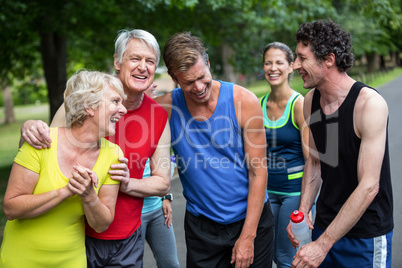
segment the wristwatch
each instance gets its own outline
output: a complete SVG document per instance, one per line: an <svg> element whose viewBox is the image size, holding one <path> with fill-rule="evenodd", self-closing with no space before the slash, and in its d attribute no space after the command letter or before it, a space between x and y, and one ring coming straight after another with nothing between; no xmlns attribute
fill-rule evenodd
<svg viewBox="0 0 402 268"><path fill-rule="evenodd" d="M162 200L166 200L164 199L169 200L170 200L171 203L173 200L173 194L171 193L168 194L162 197Z"/></svg>

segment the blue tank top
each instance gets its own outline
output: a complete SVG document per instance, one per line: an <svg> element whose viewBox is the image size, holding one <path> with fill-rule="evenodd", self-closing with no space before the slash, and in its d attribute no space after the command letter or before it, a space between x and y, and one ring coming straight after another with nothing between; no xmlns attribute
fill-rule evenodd
<svg viewBox="0 0 402 268"><path fill-rule="evenodd" d="M221 86L218 101L213 115L205 121L197 121L188 111L183 92L180 87L172 91L172 112L170 121L171 131L171 141L174 152L179 175L183 186L183 194L187 201L186 209L196 217L202 215L220 224L229 224L244 219L246 215L248 191L248 171L245 156L241 129L237 121L234 104L233 91L233 84L221 81Z"/></svg>
<svg viewBox="0 0 402 268"><path fill-rule="evenodd" d="M268 189L268 192L283 195L300 195L301 187L301 181L305 162L303 154L300 133L299 129L294 120L294 106L300 94L295 91L289 99L283 114L278 120L272 121L268 118L266 107L269 94L265 95L260 101L263 110L264 124L266 132L267 146Z"/></svg>

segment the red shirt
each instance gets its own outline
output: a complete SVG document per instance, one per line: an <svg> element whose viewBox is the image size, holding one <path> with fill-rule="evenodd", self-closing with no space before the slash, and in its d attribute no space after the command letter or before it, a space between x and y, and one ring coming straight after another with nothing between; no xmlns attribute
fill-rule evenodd
<svg viewBox="0 0 402 268"><path fill-rule="evenodd" d="M109 136L108 140L119 145L128 161L128 167L130 171L130 178L135 179L142 179L142 177L146 161L154 152L157 147L160 138L164 130L167 120L167 113L159 104L144 94L144 98L140 107L135 110L128 111L116 124L116 132L114 136ZM98 233L91 228L87 223L86 226L86 235L95 238L107 240L116 240L125 239L131 236L138 228L141 224L141 214L143 203L143 198L135 197L119 192L116 205L114 220L106 231L102 233Z"/></svg>

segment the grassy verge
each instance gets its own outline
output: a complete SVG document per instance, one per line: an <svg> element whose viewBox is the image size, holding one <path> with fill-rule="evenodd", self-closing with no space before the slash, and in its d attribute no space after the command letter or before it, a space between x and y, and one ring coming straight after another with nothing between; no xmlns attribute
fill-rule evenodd
<svg viewBox="0 0 402 268"><path fill-rule="evenodd" d="M383 85L384 85L399 76L402 75L402 68L396 68L391 71L386 73L381 73L374 75L368 80L370 81L361 81L365 83L366 83L370 86L377 89ZM354 79L358 80L358 76Z"/></svg>

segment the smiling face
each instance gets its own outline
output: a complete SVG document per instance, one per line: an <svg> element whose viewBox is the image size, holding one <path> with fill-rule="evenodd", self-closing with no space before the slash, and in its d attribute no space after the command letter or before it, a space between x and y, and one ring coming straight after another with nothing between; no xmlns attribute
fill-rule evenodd
<svg viewBox="0 0 402 268"><path fill-rule="evenodd" d="M118 78L122 81L126 94L131 94L140 93L146 90L153 82L156 68L156 64L157 58L153 50L145 43L138 39L133 38L127 43L126 50L123 55L121 64L118 62L116 56L115 57L114 66L118 74Z"/></svg>
<svg viewBox="0 0 402 268"><path fill-rule="evenodd" d="M302 78L304 82L303 87L307 89L317 88L324 80L325 76L325 71L323 67L323 62L317 60L310 48L310 46L304 46L300 41L297 45L296 52L297 57L294 64L294 69L298 71Z"/></svg>
<svg viewBox="0 0 402 268"><path fill-rule="evenodd" d="M289 64L285 53L281 49L275 48L271 48L264 54L264 65L263 69L265 78L271 86L280 86L288 83L288 79L289 75L293 72L292 64Z"/></svg>
<svg viewBox="0 0 402 268"><path fill-rule="evenodd" d="M123 115L127 113L126 108L122 105L123 100L122 96L108 85L103 89L103 97L98 109L94 111L94 118L95 122L98 122L100 136L103 137L115 134L116 124Z"/></svg>
<svg viewBox="0 0 402 268"><path fill-rule="evenodd" d="M209 100L211 94L212 84L212 74L211 76L209 65L205 63L204 59L200 56L197 61L195 65L188 69L188 71L180 72L175 74L176 79L174 79L176 83L178 83L182 89L187 99L199 103L203 103Z"/></svg>

